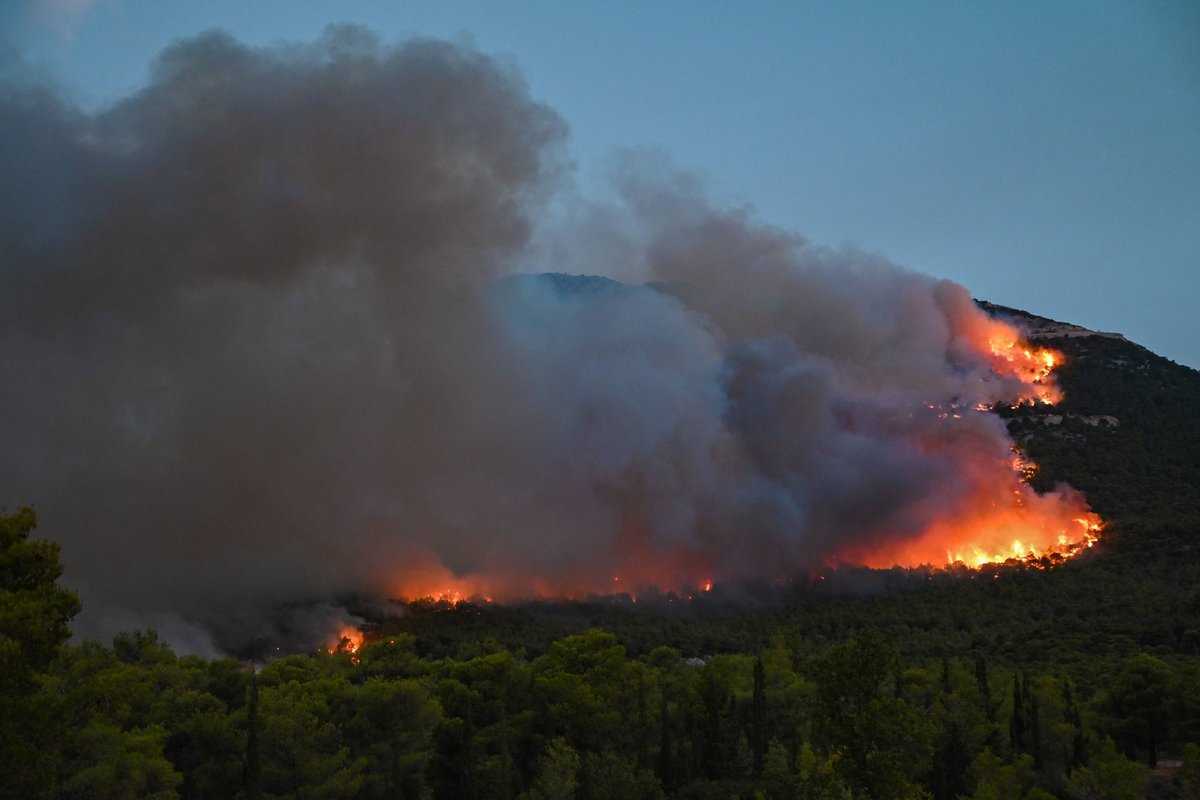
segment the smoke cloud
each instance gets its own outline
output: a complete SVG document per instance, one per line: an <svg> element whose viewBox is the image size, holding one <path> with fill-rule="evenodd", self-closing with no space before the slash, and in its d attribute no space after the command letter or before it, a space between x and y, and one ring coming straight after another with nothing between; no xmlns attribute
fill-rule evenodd
<svg viewBox="0 0 1200 800"><path fill-rule="evenodd" d="M963 410L1023 396L1028 380L996 373L985 345L989 323L962 287L903 270L874 255L815 246L793 233L758 223L747 209L714 209L697 179L642 153L616 158L611 199L582 201L572 191L564 121L533 98L514 69L466 45L417 39L387 46L359 28L337 27L312 44L251 48L215 32L169 46L144 90L95 115L82 112L52 86L9 67L0 89L0 356L7 367L0 408L3 503L36 505L44 534L62 543L67 582L82 593L84 633L143 618L212 648L204 633L278 604L350 593L405 597L453 588L508 598L653 585L668 589L709 579L774 578L833 556L881 552L1022 490L1018 514L1054 505L1054 522L1083 503L1068 492L1040 499L1011 476L1011 442L997 416Z"/></svg>

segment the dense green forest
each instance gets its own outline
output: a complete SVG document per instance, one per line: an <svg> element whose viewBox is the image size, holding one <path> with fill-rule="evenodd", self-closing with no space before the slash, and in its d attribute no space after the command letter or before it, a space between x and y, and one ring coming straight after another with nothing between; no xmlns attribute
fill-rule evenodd
<svg viewBox="0 0 1200 800"><path fill-rule="evenodd" d="M402 616L379 617L364 603L366 643L263 660L252 645L241 657L212 660L174 654L153 631L130 631L106 643L65 644L79 601L58 586L59 556L54 544L34 538L35 517L27 509L0 518L0 796L27 798L776 798L1200 798L1200 375L1119 338L1063 334L1042 340L1068 355L1059 377L1068 399L1056 407L1002 410L1015 439L1040 467L1034 484L1044 489L1064 480L1082 489L1107 524L1098 546L1065 563L1015 562L989 570L839 570L801 576L790 586L719 587L690 601L673 595L508 606L428 601L410 603ZM989 305L1047 331L1054 322Z"/></svg>

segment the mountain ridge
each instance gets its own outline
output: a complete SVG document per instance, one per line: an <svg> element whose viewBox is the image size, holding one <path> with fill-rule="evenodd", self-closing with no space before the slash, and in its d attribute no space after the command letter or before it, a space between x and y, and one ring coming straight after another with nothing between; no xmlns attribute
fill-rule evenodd
<svg viewBox="0 0 1200 800"><path fill-rule="evenodd" d="M987 313L1014 322L1040 344L1061 351L1066 359L1053 373L1065 396L1059 403L998 410L1014 439L1040 467L1032 485L1043 491L1060 482L1067 482L1084 492L1092 506L1108 520L1184 517L1200 518L1200 372L1159 355L1117 333L1099 332L1003 306L977 301Z"/></svg>

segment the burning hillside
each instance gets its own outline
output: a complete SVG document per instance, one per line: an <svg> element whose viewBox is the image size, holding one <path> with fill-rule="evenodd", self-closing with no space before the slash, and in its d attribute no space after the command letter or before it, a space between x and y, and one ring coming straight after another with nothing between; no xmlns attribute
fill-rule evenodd
<svg viewBox="0 0 1200 800"><path fill-rule="evenodd" d="M33 502L63 548L68 580L85 598L85 632L143 618L218 625L257 623L245 609L347 591L392 596L551 596L774 578L829 560L877 565L989 561L1086 545L1099 521L1069 487L1037 494L994 407L1059 399L1051 371L1061 356L1023 341L1018 329L979 310L963 287L907 271L869 253L825 248L755 220L747 210L713 208L696 178L635 155L622 158L612 176L615 201L589 204L565 189L564 124L508 69L468 47L421 40L384 47L359 30L336 29L308 48L248 48L218 33L178 43L162 54L147 88L92 116L39 83L0 86L7 172L0 217L6 259L0 277L0 350L15 369L0 400L7 503ZM532 262L563 272L604 272L627 280L515 274Z"/></svg>

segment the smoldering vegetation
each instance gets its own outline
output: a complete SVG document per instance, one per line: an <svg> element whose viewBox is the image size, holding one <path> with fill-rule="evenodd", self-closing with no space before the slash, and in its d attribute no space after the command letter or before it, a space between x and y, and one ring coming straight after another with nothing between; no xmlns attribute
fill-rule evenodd
<svg viewBox="0 0 1200 800"><path fill-rule="evenodd" d="M615 157L610 196L582 199L573 184L565 121L534 98L514 68L464 44L417 39L385 45L363 29L334 27L315 43L253 48L215 32L164 49L144 89L95 114L80 109L60 88L12 63L0 86L0 346L7 374L0 409L3 503L36 505L45 534L62 543L67 582L84 597L84 635L143 620L202 651L238 636L300 628L271 620L299 600L344 622L346 611L320 605L345 592L390 597L436 591L441 581L500 598L607 591L617 576L628 586L694 586L698 580L776 579L848 549L911 536L979 501L980 486L1007 474L1011 443L1000 419L972 412L949 426L936 410L1011 400L1022 386L992 373L977 340L983 317L963 287L904 270L873 254L817 246L740 208L714 208L697 178L642 153Z"/></svg>

